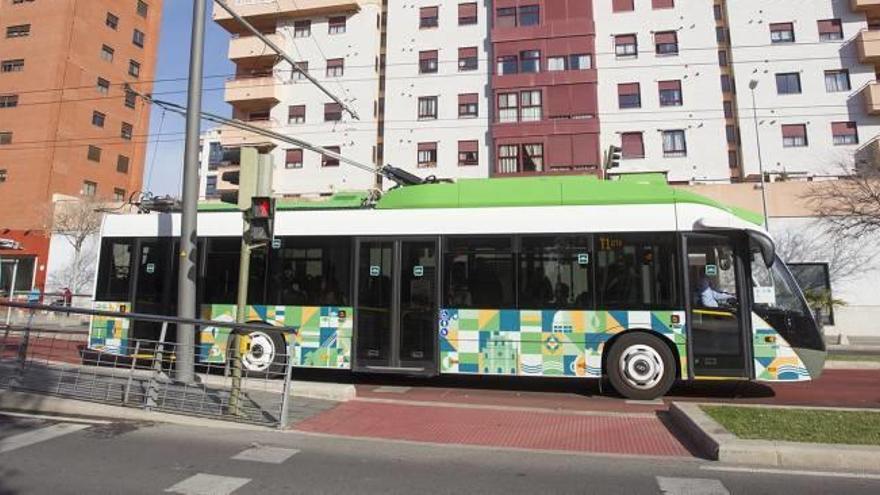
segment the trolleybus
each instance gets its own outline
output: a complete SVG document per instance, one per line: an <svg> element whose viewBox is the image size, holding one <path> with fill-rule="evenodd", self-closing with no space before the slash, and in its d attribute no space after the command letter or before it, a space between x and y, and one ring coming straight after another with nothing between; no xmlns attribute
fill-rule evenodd
<svg viewBox="0 0 880 495"><path fill-rule="evenodd" d="M252 253L246 321L296 328L296 333L252 332L243 358L244 368L254 373L280 366L280 350L292 343L294 366L372 373L393 372L428 376L454 374L605 378L626 398L647 399L664 395L675 380L713 378L800 382L820 375L826 350L821 332L801 292L757 216L667 185L661 177L636 176L608 182L586 177L475 179L395 188L373 202L367 193L340 193L319 201L279 200L271 245ZM95 295L98 309L175 314L179 214L108 215L104 220ZM199 331L196 360L203 363L223 363L230 338L222 323L235 320L242 214L230 205L205 204L198 215L198 300L202 318L219 321L218 326ZM157 328L147 323L128 324L122 320L96 319L91 326L89 347L100 352L125 353L127 338L157 338Z"/></svg>

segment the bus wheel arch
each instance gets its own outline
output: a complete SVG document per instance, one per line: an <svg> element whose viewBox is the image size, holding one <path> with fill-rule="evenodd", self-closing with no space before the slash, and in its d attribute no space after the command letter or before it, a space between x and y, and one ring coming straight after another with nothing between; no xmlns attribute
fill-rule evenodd
<svg viewBox="0 0 880 495"><path fill-rule="evenodd" d="M286 370L287 340L277 328L269 322L256 320L246 324L264 326L268 331L252 330L240 330L233 332L240 337L249 339L247 348L242 350L240 357L242 368L249 376L268 376L279 375Z"/></svg>
<svg viewBox="0 0 880 495"><path fill-rule="evenodd" d="M643 400L651 400L663 396L681 375L678 351L666 337L656 332L642 329L632 329L618 334L604 344L602 358L602 379L607 378L615 390L628 399Z"/></svg>

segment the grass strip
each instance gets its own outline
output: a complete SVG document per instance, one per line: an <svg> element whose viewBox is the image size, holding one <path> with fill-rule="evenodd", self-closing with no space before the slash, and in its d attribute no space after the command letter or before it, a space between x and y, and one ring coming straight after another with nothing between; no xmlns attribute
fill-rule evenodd
<svg viewBox="0 0 880 495"><path fill-rule="evenodd" d="M874 354L829 354L826 360L833 361L859 361L876 362L880 362L880 355Z"/></svg>
<svg viewBox="0 0 880 495"><path fill-rule="evenodd" d="M760 408L724 406L700 406L707 414L739 438L750 439L837 444L866 445L880 445L880 411L837 411L802 409Z"/></svg>

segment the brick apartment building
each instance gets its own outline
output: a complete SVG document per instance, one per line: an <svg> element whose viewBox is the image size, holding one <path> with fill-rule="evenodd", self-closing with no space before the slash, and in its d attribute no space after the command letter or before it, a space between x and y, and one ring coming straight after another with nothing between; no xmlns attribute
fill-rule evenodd
<svg viewBox="0 0 880 495"><path fill-rule="evenodd" d="M163 0L0 0L0 238L19 242L21 250L0 250L0 293L8 294L13 268L17 264L17 292L44 286L49 242L46 230L54 200L87 196L116 201L141 188L149 120L149 108L123 90L126 82L144 92L152 91Z"/></svg>

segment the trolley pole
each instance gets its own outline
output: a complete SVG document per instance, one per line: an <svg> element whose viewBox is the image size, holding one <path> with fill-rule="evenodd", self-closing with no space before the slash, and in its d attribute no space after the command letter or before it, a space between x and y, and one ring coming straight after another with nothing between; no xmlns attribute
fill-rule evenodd
<svg viewBox="0 0 880 495"><path fill-rule="evenodd" d="M199 173L199 139L202 99L203 59L206 16L206 0L193 0L193 10L186 123L186 132L182 198L183 208L181 224L178 281L178 316L184 318L192 318L196 316L197 211ZM191 324L179 324L177 330L178 351L176 357L176 380L190 384L195 379L194 364L195 338L195 327Z"/></svg>

